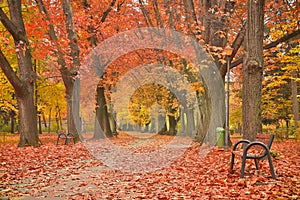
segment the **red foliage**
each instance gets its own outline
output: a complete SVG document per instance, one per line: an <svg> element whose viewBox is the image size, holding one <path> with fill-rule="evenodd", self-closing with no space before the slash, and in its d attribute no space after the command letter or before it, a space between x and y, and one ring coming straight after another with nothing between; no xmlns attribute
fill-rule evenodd
<svg viewBox="0 0 300 200"><path fill-rule="evenodd" d="M226 152L213 148L205 158L200 156L200 148L196 145L192 145L182 156L169 166L153 172L128 173L108 168L92 157L82 143L68 146L64 145L54 146L54 135L52 141L38 148L29 147L17 149L16 145L8 144L0 145L0 198L7 196L11 197L29 195L37 197L62 197L68 199L166 199L271 199L279 198L284 199L299 199L300 195L300 144L292 140L277 142L273 145L274 152L281 154L278 159L273 158L274 165L278 180L276 181L271 178L267 161L261 162L261 172L256 171L254 163L247 162L245 179L240 179L238 171L241 163L239 158L235 166L236 174L229 174L230 152ZM128 144L128 138L113 138L113 144ZM163 139L169 141L168 136L161 136L156 138L159 145ZM142 150L143 146L137 148Z"/></svg>

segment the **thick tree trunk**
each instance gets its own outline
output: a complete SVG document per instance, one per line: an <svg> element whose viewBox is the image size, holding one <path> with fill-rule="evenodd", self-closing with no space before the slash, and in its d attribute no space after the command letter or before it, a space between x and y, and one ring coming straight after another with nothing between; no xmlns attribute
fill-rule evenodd
<svg viewBox="0 0 300 200"><path fill-rule="evenodd" d="M97 139L105 137L111 137L113 136L112 133L110 126L110 122L109 122L107 106L104 91L105 91L104 87L100 86L98 86L97 89L97 100L96 98L97 103L96 108L96 124L100 124L96 126L95 125L94 139Z"/></svg>
<svg viewBox="0 0 300 200"><path fill-rule="evenodd" d="M63 82L69 84L67 85L65 84L67 92L67 106L68 114L67 112L68 118L68 130L75 135L75 140L77 141L81 140L79 133L81 128L79 112L80 106L79 107L80 85L79 78L75 76L77 76L80 67L79 54L79 48L73 20L73 14L71 5L69 0L63 0L62 3L63 10L66 20L65 27L66 25L67 34L69 42L70 51L70 55L72 59L70 70L70 76L62 76L70 80L66 81ZM66 73L66 70L62 71Z"/></svg>
<svg viewBox="0 0 300 200"><path fill-rule="evenodd" d="M262 86L263 64L263 38L264 26L263 22L264 18L264 0L248 0L248 14L246 31L245 46L245 58L243 64L243 68L242 72L243 78L243 87L242 96L243 102L242 109L243 131L243 138L252 141L256 139L256 134L262 132L261 115L261 92Z"/></svg>
<svg viewBox="0 0 300 200"><path fill-rule="evenodd" d="M63 80L66 90L67 111L67 130L75 135L75 140L78 141L80 140L79 137L78 131L76 125L80 126L79 125L79 123L76 123L75 120L76 119L75 116L80 112L76 110L76 103L73 103L79 100L74 97L76 96L73 96L74 92L73 90L77 90L76 86L75 86L73 76L70 71L66 68L63 68L60 70L62 75Z"/></svg>
<svg viewBox="0 0 300 200"><path fill-rule="evenodd" d="M173 136L177 134L176 128L177 122L174 116L170 116L170 115L168 116L169 122L169 135L172 135Z"/></svg>
<svg viewBox="0 0 300 200"><path fill-rule="evenodd" d="M34 100L33 95L33 91L32 93L22 97L17 96L17 100L19 108L19 114L20 120L19 124L20 140L18 145L19 147L23 147L28 145L33 146L38 146L38 141L39 141L37 133L37 123L36 112L35 107L33 101Z"/></svg>
<svg viewBox="0 0 300 200"><path fill-rule="evenodd" d="M22 53L18 53L18 57L20 70L20 78L23 83L25 87L21 92L18 88L15 91L18 104L19 108L19 115L20 119L19 126L20 137L20 141L18 145L19 147L23 147L28 145L31 146L38 146L39 138L38 140L37 119L37 114L36 107L34 103L34 85L35 79L33 76L34 73L32 69L31 55L30 50L27 50L25 54ZM21 50L25 47L20 47ZM25 88L27 89L24 91Z"/></svg>

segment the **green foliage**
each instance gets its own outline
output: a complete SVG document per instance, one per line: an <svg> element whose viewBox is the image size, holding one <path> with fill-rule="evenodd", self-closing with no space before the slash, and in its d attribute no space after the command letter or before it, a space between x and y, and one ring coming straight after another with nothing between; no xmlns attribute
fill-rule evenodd
<svg viewBox="0 0 300 200"><path fill-rule="evenodd" d="M270 151L271 156L276 159L279 159L281 155L281 153L276 151L272 149Z"/></svg>

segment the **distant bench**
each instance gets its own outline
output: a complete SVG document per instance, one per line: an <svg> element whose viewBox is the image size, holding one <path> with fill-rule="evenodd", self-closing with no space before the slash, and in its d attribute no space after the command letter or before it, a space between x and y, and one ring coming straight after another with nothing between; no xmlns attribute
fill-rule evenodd
<svg viewBox="0 0 300 200"><path fill-rule="evenodd" d="M63 143L67 145L69 142L69 140L72 140L72 138L75 145L75 136L74 134L70 132L66 132L65 130L58 130L57 132L58 136L57 140L56 145L58 145L60 139L64 139L66 141Z"/></svg>
<svg viewBox="0 0 300 200"><path fill-rule="evenodd" d="M257 134L256 141L251 142L248 140L241 140L235 143L233 147L232 152L230 167L230 172L233 173L234 159L236 154L242 158L242 164L241 169L240 178L244 178L244 173L246 161L246 159L253 159L255 162L256 169L259 170L259 166L258 164L259 160L262 160L267 158L269 163L271 173L273 178L276 179L276 177L273 165L271 156L270 151L275 135L274 134L268 135L270 134ZM246 144L245 148L241 150L239 149L238 148L239 144L244 144L242 143ZM266 142L267 140L267 144L265 144Z"/></svg>

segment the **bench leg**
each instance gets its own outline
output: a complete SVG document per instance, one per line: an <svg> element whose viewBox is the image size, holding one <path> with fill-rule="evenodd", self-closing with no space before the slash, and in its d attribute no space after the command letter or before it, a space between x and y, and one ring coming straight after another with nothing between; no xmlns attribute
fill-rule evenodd
<svg viewBox="0 0 300 200"><path fill-rule="evenodd" d="M272 176L272 178L276 180L276 177L273 164L270 153L269 151L268 154L267 153L269 163L270 169Z"/></svg>
<svg viewBox="0 0 300 200"><path fill-rule="evenodd" d="M242 164L240 174L240 178L244 178L244 173L246 162L246 158L244 155L242 158Z"/></svg>
<svg viewBox="0 0 300 200"><path fill-rule="evenodd" d="M259 170L259 166L258 162L259 160L258 159L254 159L255 163L256 169Z"/></svg>
<svg viewBox="0 0 300 200"><path fill-rule="evenodd" d="M235 154L232 153L230 165L230 173L233 173L234 161Z"/></svg>

